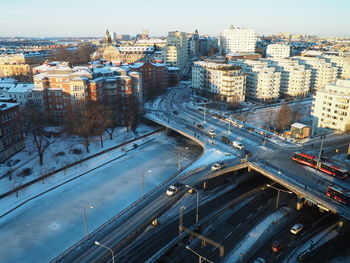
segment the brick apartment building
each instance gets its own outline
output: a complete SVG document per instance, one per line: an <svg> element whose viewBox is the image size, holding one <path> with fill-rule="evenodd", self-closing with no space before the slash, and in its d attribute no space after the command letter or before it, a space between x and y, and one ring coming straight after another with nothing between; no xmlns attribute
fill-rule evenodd
<svg viewBox="0 0 350 263"><path fill-rule="evenodd" d="M21 123L19 113L19 104L13 99L1 97L0 100L0 162L3 162L9 158L14 154L18 152L24 148L24 143Z"/></svg>
<svg viewBox="0 0 350 263"><path fill-rule="evenodd" d="M79 67L73 68L60 65L49 69L45 72L34 76L34 87L32 91L31 103L35 106L37 110L48 113L51 119L54 124L63 124L65 120L67 112L75 103L86 99L90 99L94 101L111 103L112 108L116 109L115 105L112 104L116 101L110 98L121 96L121 97L134 96L139 103L142 103L142 83L141 74L137 72L131 72L121 68L115 67L101 67L93 68ZM127 109L128 105L121 105L123 109ZM127 103L127 100L121 100L121 103Z"/></svg>

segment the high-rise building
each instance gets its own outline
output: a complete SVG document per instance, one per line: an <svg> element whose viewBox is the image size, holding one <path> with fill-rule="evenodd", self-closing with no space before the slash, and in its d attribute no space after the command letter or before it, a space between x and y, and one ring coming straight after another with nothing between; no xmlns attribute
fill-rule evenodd
<svg viewBox="0 0 350 263"><path fill-rule="evenodd" d="M224 63L220 63L207 61L199 61L193 63L192 72L192 88L197 92L205 96L219 96L221 100L226 102L233 103L239 103L245 101L245 86L246 80L245 74L242 74L240 67L235 66Z"/></svg>
<svg viewBox="0 0 350 263"><path fill-rule="evenodd" d="M305 65L299 65L297 61L291 59L275 58L270 58L266 60L269 64L269 66L275 67L277 71L281 72L281 78L280 93L284 95L296 97L299 96L305 96L309 93L310 89L311 79L311 69L306 69Z"/></svg>
<svg viewBox="0 0 350 263"><path fill-rule="evenodd" d="M256 43L257 41L257 37L256 33L253 29L237 28L236 28L232 26L228 29L223 30L223 31L220 36L220 45L222 53L226 54L231 53L240 53L244 52L253 53L255 52Z"/></svg>
<svg viewBox="0 0 350 263"><path fill-rule="evenodd" d="M328 84L321 88L317 89L315 96L312 110L312 114L314 117L314 124L320 127L325 127L337 130L344 132L348 132L350 129L350 79L344 80L338 79L335 84Z"/></svg>
<svg viewBox="0 0 350 263"><path fill-rule="evenodd" d="M246 98L255 101L267 102L279 99L280 91L281 73L277 71L274 67L268 67L268 63L264 61L248 60L238 60L236 61L230 61L229 63L242 67L242 72L247 75L246 88Z"/></svg>
<svg viewBox="0 0 350 263"><path fill-rule="evenodd" d="M167 46L163 48L163 51L166 52L166 65L174 67L178 67L181 73L182 73L184 69L188 59L188 42L187 37L185 32L173 31L174 32L169 32L167 38Z"/></svg>
<svg viewBox="0 0 350 263"><path fill-rule="evenodd" d="M285 58L290 57L290 46L283 44L271 44L267 46L266 53L266 57L281 58Z"/></svg>
<svg viewBox="0 0 350 263"><path fill-rule="evenodd" d="M317 57L301 57L297 56L299 57L292 57L292 59L294 59L298 61L298 63L306 66L306 68L311 70L311 79L310 90L315 92L318 88L322 88L326 86L325 85L329 84L333 84L336 82L338 75L338 68L334 65L333 64L326 61L326 59Z"/></svg>

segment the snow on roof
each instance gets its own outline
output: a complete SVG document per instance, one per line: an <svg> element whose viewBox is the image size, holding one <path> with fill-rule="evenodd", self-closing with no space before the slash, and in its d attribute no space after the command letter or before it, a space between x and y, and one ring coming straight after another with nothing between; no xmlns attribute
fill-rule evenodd
<svg viewBox="0 0 350 263"><path fill-rule="evenodd" d="M302 129L309 126L306 125L301 123L295 123L290 126L298 129Z"/></svg>
<svg viewBox="0 0 350 263"><path fill-rule="evenodd" d="M0 111L8 110L8 109L19 106L19 104L17 103L10 103L0 102Z"/></svg>
<svg viewBox="0 0 350 263"><path fill-rule="evenodd" d="M142 67L145 63L141 63L140 62L136 63L129 65L130 68L138 68Z"/></svg>
<svg viewBox="0 0 350 263"><path fill-rule="evenodd" d="M15 83L18 81L12 78L0 78L0 83Z"/></svg>
<svg viewBox="0 0 350 263"><path fill-rule="evenodd" d="M20 83L16 85L8 90L8 92L19 92L17 93L32 92L30 91L34 88L34 84L28 83Z"/></svg>
<svg viewBox="0 0 350 263"><path fill-rule="evenodd" d="M177 67L168 67L168 70L172 70L175 71L180 69Z"/></svg>

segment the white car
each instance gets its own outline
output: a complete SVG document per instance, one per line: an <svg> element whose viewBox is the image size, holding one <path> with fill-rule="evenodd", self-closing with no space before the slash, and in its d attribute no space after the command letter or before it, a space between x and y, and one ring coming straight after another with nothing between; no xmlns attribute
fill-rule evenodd
<svg viewBox="0 0 350 263"><path fill-rule="evenodd" d="M172 185L167 189L166 193L168 196L172 196L176 194L178 191L179 190L178 187L177 187L173 185Z"/></svg>
<svg viewBox="0 0 350 263"><path fill-rule="evenodd" d="M225 167L226 165L226 163L222 162L218 163L215 163L211 168L212 171L216 171L221 169Z"/></svg>
<svg viewBox="0 0 350 263"><path fill-rule="evenodd" d="M232 144L232 146L241 150L245 149L244 148L244 146L240 143L236 141L233 141Z"/></svg>
<svg viewBox="0 0 350 263"><path fill-rule="evenodd" d="M208 131L208 134L213 137L216 135L215 131L211 129L211 130Z"/></svg>
<svg viewBox="0 0 350 263"><path fill-rule="evenodd" d="M304 226L302 225L304 224L298 223L294 225L290 230L291 233L296 235L297 234L302 230Z"/></svg>

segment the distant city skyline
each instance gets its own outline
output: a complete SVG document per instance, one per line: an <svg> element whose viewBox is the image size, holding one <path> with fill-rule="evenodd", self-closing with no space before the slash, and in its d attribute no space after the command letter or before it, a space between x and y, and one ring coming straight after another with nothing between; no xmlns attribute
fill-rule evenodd
<svg viewBox="0 0 350 263"><path fill-rule="evenodd" d="M21 0L1 2L0 19L0 37L7 37L19 36L28 37L103 37L106 30L120 34L127 34L134 35L141 33L143 29L149 29L151 36L165 36L167 32L177 30L187 32L194 32L197 28L199 33L218 36L222 30L232 25L241 27L254 29L258 35L268 35L280 32L290 32L294 34L303 34L323 36L350 36L350 19L346 19L350 8L350 0L308 0L297 0L293 1L269 0L262 1L258 0L243 1L221 0L216 1L198 0L187 1L183 0L171 1L151 0L147 1L135 0L131 3L107 0L101 2L77 0L72 1L64 0L57 2L38 0L29 1Z"/></svg>

